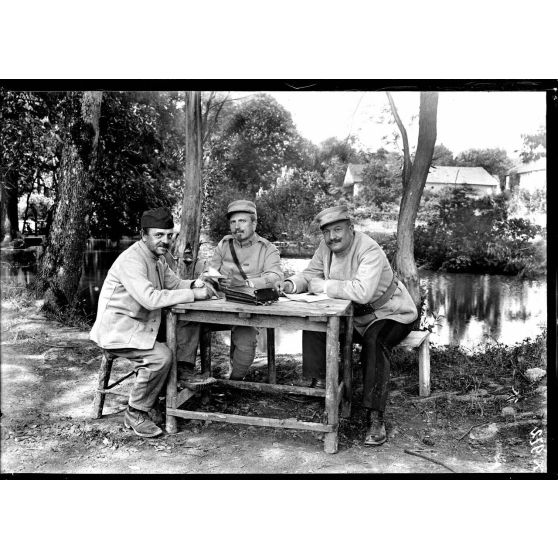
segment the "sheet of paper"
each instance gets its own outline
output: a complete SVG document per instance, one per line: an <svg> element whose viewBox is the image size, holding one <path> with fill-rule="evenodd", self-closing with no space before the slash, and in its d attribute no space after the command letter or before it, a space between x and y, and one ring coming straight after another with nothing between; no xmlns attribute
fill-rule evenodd
<svg viewBox="0 0 558 558"><path fill-rule="evenodd" d="M311 303L312 302L316 302L324 300L329 300L330 298L324 293L319 294L303 293L299 293L289 294L283 293L289 300L296 301L307 302Z"/></svg>

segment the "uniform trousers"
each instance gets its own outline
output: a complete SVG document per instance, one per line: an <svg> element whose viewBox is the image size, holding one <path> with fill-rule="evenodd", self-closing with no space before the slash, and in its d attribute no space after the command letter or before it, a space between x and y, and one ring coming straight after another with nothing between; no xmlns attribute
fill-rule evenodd
<svg viewBox="0 0 558 558"><path fill-rule="evenodd" d="M257 336L258 332L256 328L245 326L231 326L231 356L232 376L236 378L243 377L248 371L254 360L257 343ZM186 362L195 364L197 349L199 343L200 327L198 323L192 323L179 320L177 328L177 360L180 362Z"/></svg>
<svg viewBox="0 0 558 558"><path fill-rule="evenodd" d="M363 376L363 407L378 411L384 411L387 402L388 388L390 373L390 356L392 348L408 335L412 328L413 324L404 324L388 319L375 321L365 332L362 336L354 329L353 336L353 341L362 345L361 358L361 364ZM307 378L324 378L326 365L326 334L322 332L303 331L303 376Z"/></svg>
<svg viewBox="0 0 558 558"><path fill-rule="evenodd" d="M156 341L152 349L110 349L110 352L119 357L125 358L133 362L136 368L137 375L129 396L129 405L134 408L147 412L152 409L165 383L172 361L172 353L165 343Z"/></svg>

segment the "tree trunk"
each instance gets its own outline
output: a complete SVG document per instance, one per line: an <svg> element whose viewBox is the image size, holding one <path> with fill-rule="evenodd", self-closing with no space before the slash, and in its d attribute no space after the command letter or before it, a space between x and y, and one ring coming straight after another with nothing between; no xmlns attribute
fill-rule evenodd
<svg viewBox="0 0 558 558"><path fill-rule="evenodd" d="M93 184L93 174L96 164L102 92L88 91L81 93L69 93L62 150L57 200L53 215L52 223L37 277L36 288L40 293L44 293L45 309L50 310L63 309L74 305L82 270L83 256L88 235L88 218L90 210L90 194Z"/></svg>
<svg viewBox="0 0 558 558"><path fill-rule="evenodd" d="M183 278L194 278L195 265L198 260L201 219L202 185L202 146L201 93L197 91L187 91L185 95L186 102L185 107L186 118L185 141L185 171L184 176L185 180L182 207L182 213L180 222L181 226L175 249L174 255L179 258L178 273Z"/></svg>
<svg viewBox="0 0 558 558"><path fill-rule="evenodd" d="M421 198L432 160L437 132L437 115L438 93L432 92L422 92L420 99L419 130L417 150L408 177L408 182L403 184L403 194L400 209L397 232L397 249L395 262L398 273L418 307L420 303L419 277L414 256L414 231L416 218Z"/></svg>
<svg viewBox="0 0 558 558"><path fill-rule="evenodd" d="M7 172L5 180L0 183L0 191L1 197L0 202L1 222L0 220L1 230L0 240L4 243L10 242L16 238L18 233L18 187L17 189L18 176L13 170Z"/></svg>

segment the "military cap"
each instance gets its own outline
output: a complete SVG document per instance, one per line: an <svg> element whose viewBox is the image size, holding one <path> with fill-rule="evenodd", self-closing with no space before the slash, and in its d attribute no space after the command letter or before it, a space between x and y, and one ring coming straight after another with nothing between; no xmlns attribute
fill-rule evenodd
<svg viewBox="0 0 558 558"><path fill-rule="evenodd" d="M147 228L172 229L174 225L172 214L168 208L161 207L154 209L148 210L143 213L141 219L141 228Z"/></svg>
<svg viewBox="0 0 558 558"><path fill-rule="evenodd" d="M240 212L244 212L252 214L257 215L256 207L254 202L247 200L235 200L228 205L227 214L228 219L233 213Z"/></svg>
<svg viewBox="0 0 558 558"><path fill-rule="evenodd" d="M343 220L349 220L350 218L347 206L342 205L340 206L336 206L322 210L321 212L316 215L315 219L321 229L322 228L331 223Z"/></svg>

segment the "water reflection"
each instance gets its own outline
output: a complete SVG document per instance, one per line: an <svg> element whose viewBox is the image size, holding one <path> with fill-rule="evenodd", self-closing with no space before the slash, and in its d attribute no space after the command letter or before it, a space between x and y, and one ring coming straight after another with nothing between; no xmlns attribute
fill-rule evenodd
<svg viewBox="0 0 558 558"><path fill-rule="evenodd" d="M442 325L435 330L432 342L445 345L459 345L470 348L491 339L510 345L529 337L535 337L546 324L546 282L498 276L466 274L455 274L421 271L421 284L427 288L429 309L436 314L445 316ZM110 267L124 246L120 250L100 249L87 251L84 255L84 270L80 284L80 296L85 301L89 313L95 314L100 289ZM277 329L276 334L276 353L301 353L301 332ZM28 284L34 274L28 269L7 270L2 266L2 276L14 278L21 284ZM299 259L283 259L283 267L288 274L304 269L309 260ZM266 351L266 335L259 335L258 350Z"/></svg>
<svg viewBox="0 0 558 558"><path fill-rule="evenodd" d="M459 345L470 347L492 340L510 345L529 337L537 336L546 324L546 281L528 280L496 275L448 274L429 272L421 272L421 283L428 288L428 303L432 313L444 315L443 325L433 334L433 341L445 345Z"/></svg>

